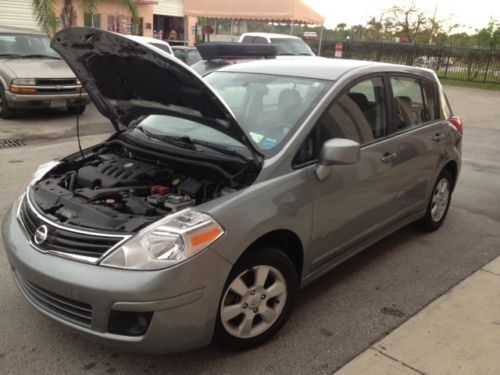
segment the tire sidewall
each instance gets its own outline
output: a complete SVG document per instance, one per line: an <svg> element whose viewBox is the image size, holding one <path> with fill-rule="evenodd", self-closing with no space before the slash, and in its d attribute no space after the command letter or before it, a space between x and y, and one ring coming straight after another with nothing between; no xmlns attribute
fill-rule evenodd
<svg viewBox="0 0 500 375"><path fill-rule="evenodd" d="M427 207L426 213L423 219L421 220L420 225L423 229L429 231L433 231L439 228L443 223L446 218L450 205L453 188L453 181L451 173L445 168L440 174L437 179L432 189L431 193ZM443 178L446 178L448 183L449 189L449 193L446 208L444 213L440 220L436 221L432 218L431 210L432 208L432 198L435 190L437 186Z"/></svg>
<svg viewBox="0 0 500 375"><path fill-rule="evenodd" d="M5 90L0 82L0 94L2 101L2 110L0 113L0 118L6 119L11 118L14 114L14 110L8 106L7 100L6 99Z"/></svg>
<svg viewBox="0 0 500 375"><path fill-rule="evenodd" d="M299 284L296 268L290 259L285 253L278 249L270 246L266 246L245 255L234 265L227 279L218 305L216 323L214 335L214 340L223 346L232 349L246 349L254 347L266 341L275 335L287 321L295 302ZM280 271L286 280L287 288L287 298L283 309L279 317L270 328L255 337L244 339L236 337L227 332L222 323L221 318L221 306L227 289L233 280L244 271L259 265L264 265L271 266Z"/></svg>

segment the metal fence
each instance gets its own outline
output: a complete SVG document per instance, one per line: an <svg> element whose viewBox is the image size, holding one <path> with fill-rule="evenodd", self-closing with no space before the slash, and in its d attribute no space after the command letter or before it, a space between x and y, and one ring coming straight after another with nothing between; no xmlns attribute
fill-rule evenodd
<svg viewBox="0 0 500 375"><path fill-rule="evenodd" d="M407 44L379 42L343 41L342 57L348 59L371 60L423 67L435 70L439 78L500 84L500 48L482 48L420 44ZM335 57L336 42L323 42L321 56L330 57ZM317 51L318 43L313 41L310 46Z"/></svg>

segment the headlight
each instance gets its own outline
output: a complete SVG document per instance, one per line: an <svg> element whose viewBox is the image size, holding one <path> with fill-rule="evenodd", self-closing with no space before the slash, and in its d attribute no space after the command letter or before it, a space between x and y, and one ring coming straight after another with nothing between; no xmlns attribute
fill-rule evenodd
<svg viewBox="0 0 500 375"><path fill-rule="evenodd" d="M16 78L12 80L12 84L14 85L25 86L32 86L36 85L36 80L32 78Z"/></svg>
<svg viewBox="0 0 500 375"><path fill-rule="evenodd" d="M186 209L177 213L168 216L152 224L124 243L104 259L100 264L104 266L138 270L150 270L166 268L189 258L205 249L223 235L224 230L217 222L208 215L191 209Z"/></svg>
<svg viewBox="0 0 500 375"><path fill-rule="evenodd" d="M60 161L53 160L39 166L37 170L33 173L32 179L29 185L32 185L37 182L42 178L52 169L57 165L60 164Z"/></svg>

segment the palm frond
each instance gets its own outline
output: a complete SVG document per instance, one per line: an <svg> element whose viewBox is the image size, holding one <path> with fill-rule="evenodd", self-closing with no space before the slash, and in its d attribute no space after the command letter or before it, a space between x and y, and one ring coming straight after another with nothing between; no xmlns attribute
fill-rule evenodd
<svg viewBox="0 0 500 375"><path fill-rule="evenodd" d="M41 29L47 33L55 33L58 24L57 19L55 8L56 0L32 0L33 12L36 18L37 22Z"/></svg>
<svg viewBox="0 0 500 375"><path fill-rule="evenodd" d="M139 21L138 13L137 2L136 0L118 0L119 3L130 12L132 20L132 24L133 24L132 30L136 29L138 25Z"/></svg>
<svg viewBox="0 0 500 375"><path fill-rule="evenodd" d="M96 9L97 0L79 0L79 2L80 6L84 13L95 13Z"/></svg>

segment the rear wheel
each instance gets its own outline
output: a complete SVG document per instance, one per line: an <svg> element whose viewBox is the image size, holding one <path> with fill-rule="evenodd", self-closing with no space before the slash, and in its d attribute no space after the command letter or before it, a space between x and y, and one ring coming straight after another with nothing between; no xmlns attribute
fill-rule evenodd
<svg viewBox="0 0 500 375"><path fill-rule="evenodd" d="M418 227L425 231L432 231L436 230L441 226L445 219L449 208L453 185L453 181L451 173L446 168L440 174L434 187L427 209L425 216L417 222Z"/></svg>
<svg viewBox="0 0 500 375"><path fill-rule="evenodd" d="M287 321L294 303L298 287L298 278L294 263L281 251L272 247L266 247L250 253L242 258L234 267L227 281L220 304L215 332L215 340L225 346L240 349L251 348L264 342L276 334Z"/></svg>
<svg viewBox="0 0 500 375"><path fill-rule="evenodd" d="M15 110L10 107L9 106L6 99L4 88L0 86L0 118L8 119L9 118L13 117L15 113Z"/></svg>

